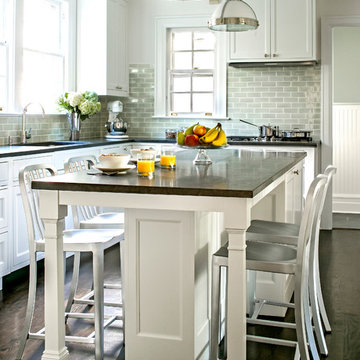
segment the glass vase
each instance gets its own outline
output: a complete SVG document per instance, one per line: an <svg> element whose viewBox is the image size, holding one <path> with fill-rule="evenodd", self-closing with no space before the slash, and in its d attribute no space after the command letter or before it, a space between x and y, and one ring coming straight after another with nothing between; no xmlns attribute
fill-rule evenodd
<svg viewBox="0 0 360 360"><path fill-rule="evenodd" d="M80 133L81 123L80 114L76 113L68 113L68 120L70 127L70 140L75 141L79 140L80 138Z"/></svg>

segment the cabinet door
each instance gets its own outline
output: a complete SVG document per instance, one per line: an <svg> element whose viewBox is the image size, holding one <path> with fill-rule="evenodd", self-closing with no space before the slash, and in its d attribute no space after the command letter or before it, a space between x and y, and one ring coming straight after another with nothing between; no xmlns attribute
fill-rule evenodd
<svg viewBox="0 0 360 360"><path fill-rule="evenodd" d="M6 228L8 225L9 209L8 194L8 190L7 188L3 189L2 190L0 186L0 230Z"/></svg>
<svg viewBox="0 0 360 360"><path fill-rule="evenodd" d="M315 39L313 32L315 29L313 22L314 16L314 4L313 0L272 0L271 18L273 19L272 24L272 38L271 36L272 59L287 60L299 60L314 59L315 55L313 50L313 46Z"/></svg>
<svg viewBox="0 0 360 360"><path fill-rule="evenodd" d="M127 2L123 0L108 0L107 19L107 86L109 95L116 95L123 96L128 94L128 77L127 44Z"/></svg>
<svg viewBox="0 0 360 360"><path fill-rule="evenodd" d="M27 231L26 220L19 186L13 187L13 252L12 271L27 265L29 262L29 255L28 236Z"/></svg>
<svg viewBox="0 0 360 360"><path fill-rule="evenodd" d="M8 241L8 232L6 231L7 232L0 233L0 277L1 277L9 273L9 260Z"/></svg>
<svg viewBox="0 0 360 360"><path fill-rule="evenodd" d="M291 223L300 224L302 212L302 207L303 199L302 195L303 187L303 166L304 165L300 164L295 167L287 174L286 181L286 206L285 221Z"/></svg>
<svg viewBox="0 0 360 360"><path fill-rule="evenodd" d="M255 30L230 33L229 38L229 61L243 60L246 61L263 61L269 58L271 52L270 49L270 0L250 0L246 2L253 8L259 22L259 27Z"/></svg>

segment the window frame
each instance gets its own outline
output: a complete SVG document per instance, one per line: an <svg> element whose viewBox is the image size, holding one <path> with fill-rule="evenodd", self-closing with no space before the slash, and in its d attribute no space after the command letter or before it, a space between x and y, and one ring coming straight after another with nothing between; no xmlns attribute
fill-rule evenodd
<svg viewBox="0 0 360 360"><path fill-rule="evenodd" d="M175 118L169 114L168 105L169 86L168 75L169 63L168 49L170 49L169 29L190 29L194 30L207 27L208 16L173 16L171 17L159 17L155 19L155 42L156 46L155 57L155 86L154 117L160 117ZM227 39L225 33L215 33L216 39L215 61L214 84L214 110L212 116L201 116L194 114L189 115L181 114L181 117L192 118L190 117L211 119L212 118L226 118L226 45Z"/></svg>
<svg viewBox="0 0 360 360"><path fill-rule="evenodd" d="M169 65L167 81L168 81L168 86L167 113L171 114L176 113L182 116L194 115L199 116L205 116L205 114L214 113L214 103L215 93L214 82L216 70L215 60L214 63L214 68L210 69L201 69L197 68L187 69L173 69L174 61L174 53L190 52L192 59L192 65L194 65L194 57L195 53L212 51L215 59L216 50L216 46L212 49L204 49L198 50L194 49L194 32L205 32L206 28L186 28L184 29L169 29L170 44L170 48L167 52L169 59L168 63ZM196 112L193 108L193 94L213 94L213 108L205 112ZM179 33L182 32L188 32L192 34L192 46L191 50L174 50L173 47L174 42L173 37L173 33ZM190 94L190 112L181 112L173 110L173 94ZM193 91L193 77L210 76L213 78L213 89L210 91ZM182 92L177 92L173 90L172 85L173 85L172 78L175 77L190 77L190 91ZM214 35L216 42L216 36Z"/></svg>
<svg viewBox="0 0 360 360"><path fill-rule="evenodd" d="M0 112L0 116L7 116L22 113L24 104L20 104L20 99L22 68L22 59L23 45L22 36L23 0L16 0L14 1L9 1L7 10L11 17L12 21L9 25L8 57L8 108L6 112ZM65 63L65 68L67 73L64 80L64 90L69 91L74 91L76 87L76 5L76 1L72 0L60 0L68 3L69 9L68 53ZM54 108L51 112L47 110L47 114L58 114ZM38 111L37 106L33 109ZM41 102L41 98L37 101Z"/></svg>

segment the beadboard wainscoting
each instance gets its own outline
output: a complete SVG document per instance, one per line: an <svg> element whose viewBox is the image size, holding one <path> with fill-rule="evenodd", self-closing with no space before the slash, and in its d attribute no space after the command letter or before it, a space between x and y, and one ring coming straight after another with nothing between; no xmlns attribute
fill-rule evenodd
<svg viewBox="0 0 360 360"><path fill-rule="evenodd" d="M333 181L333 211L343 213L360 213L360 169L359 165L360 151L360 144L359 140L360 128L360 104L337 104L333 106L333 163L338 169Z"/></svg>

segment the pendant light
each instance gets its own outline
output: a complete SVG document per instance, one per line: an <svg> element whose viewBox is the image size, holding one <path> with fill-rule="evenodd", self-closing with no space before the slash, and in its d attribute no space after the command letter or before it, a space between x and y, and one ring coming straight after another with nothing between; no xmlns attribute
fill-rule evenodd
<svg viewBox="0 0 360 360"><path fill-rule="evenodd" d="M212 15L208 22L208 26L211 30L218 31L239 32L241 31L254 30L258 27L259 23L253 10L248 4L241 0L225 0L218 6Z"/></svg>

